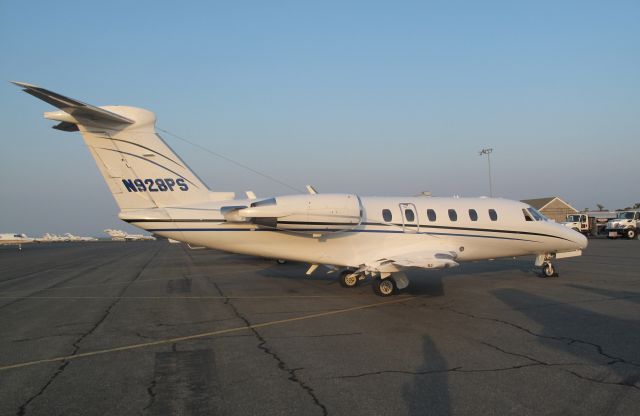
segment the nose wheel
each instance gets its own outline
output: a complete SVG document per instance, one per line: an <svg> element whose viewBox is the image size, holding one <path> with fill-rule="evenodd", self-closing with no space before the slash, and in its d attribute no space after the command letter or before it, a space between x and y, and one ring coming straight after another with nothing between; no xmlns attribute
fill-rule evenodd
<svg viewBox="0 0 640 416"><path fill-rule="evenodd" d="M557 271L554 266L549 260L542 265L542 276L546 278L557 277L559 276Z"/></svg>

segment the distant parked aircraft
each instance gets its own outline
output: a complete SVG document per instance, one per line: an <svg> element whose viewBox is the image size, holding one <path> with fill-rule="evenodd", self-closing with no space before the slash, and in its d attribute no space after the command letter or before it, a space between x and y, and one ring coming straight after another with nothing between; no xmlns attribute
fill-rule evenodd
<svg viewBox="0 0 640 416"><path fill-rule="evenodd" d="M25 234L4 233L0 235L0 245L17 245L20 251L22 248L22 244L34 242L34 239L29 237Z"/></svg>
<svg viewBox="0 0 640 416"><path fill-rule="evenodd" d="M65 233L63 237L65 241L84 242L98 241L98 239L94 237L84 236L76 236L70 233Z"/></svg>
<svg viewBox="0 0 640 416"><path fill-rule="evenodd" d="M55 234L45 233L42 237L34 239L37 242L83 242L98 241L98 239L94 237L88 237L76 236L70 233L66 233L62 236Z"/></svg>
<svg viewBox="0 0 640 416"><path fill-rule="evenodd" d="M121 230L106 229L105 232L110 236L112 240L117 241L136 241L155 240L156 238L152 236L147 236L140 234L129 234Z"/></svg>
<svg viewBox="0 0 640 416"><path fill-rule="evenodd" d="M45 233L43 236L35 239L36 242L63 242L64 238L61 236L55 234Z"/></svg>

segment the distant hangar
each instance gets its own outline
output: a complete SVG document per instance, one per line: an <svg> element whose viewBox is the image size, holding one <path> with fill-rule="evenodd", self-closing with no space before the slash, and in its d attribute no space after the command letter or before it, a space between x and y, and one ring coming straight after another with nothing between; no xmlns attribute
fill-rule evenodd
<svg viewBox="0 0 640 416"><path fill-rule="evenodd" d="M577 214L579 211L563 200L559 197L556 196L552 197L522 200L521 202L528 204L542 213L547 217L554 220L559 223L565 221L567 215L573 214Z"/></svg>

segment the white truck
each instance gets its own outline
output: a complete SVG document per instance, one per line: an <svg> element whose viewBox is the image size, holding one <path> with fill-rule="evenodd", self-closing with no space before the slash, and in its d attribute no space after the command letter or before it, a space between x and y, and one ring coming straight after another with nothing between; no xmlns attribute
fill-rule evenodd
<svg viewBox="0 0 640 416"><path fill-rule="evenodd" d="M608 221L606 228L608 238L612 238L625 237L629 239L633 239L637 238L638 230L640 227L640 210L633 210L631 211L625 211L619 212L616 218Z"/></svg>
<svg viewBox="0 0 640 416"><path fill-rule="evenodd" d="M586 212L567 215L566 220L562 223L563 225L587 236L596 236L606 234L606 226L609 220L617 218L617 213L609 211L597 211L595 212Z"/></svg>

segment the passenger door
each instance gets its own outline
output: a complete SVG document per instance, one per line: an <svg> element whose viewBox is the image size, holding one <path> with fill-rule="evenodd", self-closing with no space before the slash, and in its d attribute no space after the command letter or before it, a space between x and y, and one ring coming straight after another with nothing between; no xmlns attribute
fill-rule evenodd
<svg viewBox="0 0 640 416"><path fill-rule="evenodd" d="M403 225L403 231L406 233L419 233L419 220L417 210L413 203L399 203Z"/></svg>

